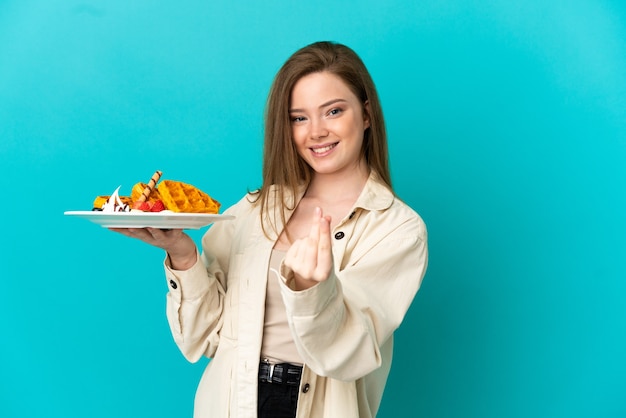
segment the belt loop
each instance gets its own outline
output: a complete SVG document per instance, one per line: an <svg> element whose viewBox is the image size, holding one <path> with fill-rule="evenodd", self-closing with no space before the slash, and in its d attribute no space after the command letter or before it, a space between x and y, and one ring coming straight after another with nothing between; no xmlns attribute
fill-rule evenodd
<svg viewBox="0 0 626 418"><path fill-rule="evenodd" d="M273 379L274 369L275 365L270 363L269 366L269 376L268 381L269 383L273 383Z"/></svg>

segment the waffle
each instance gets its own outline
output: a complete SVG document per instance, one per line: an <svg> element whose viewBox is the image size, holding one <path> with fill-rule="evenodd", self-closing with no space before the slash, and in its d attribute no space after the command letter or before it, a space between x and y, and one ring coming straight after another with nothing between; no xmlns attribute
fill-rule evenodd
<svg viewBox="0 0 626 418"><path fill-rule="evenodd" d="M136 183L133 187L131 191L131 199L133 203L144 200L141 198L144 191L147 185L144 183ZM162 200L160 194L156 188L152 188L152 189L149 195L144 201L153 202L157 200Z"/></svg>
<svg viewBox="0 0 626 418"><path fill-rule="evenodd" d="M166 209L176 212L193 213L218 213L220 207L220 203L213 199L207 194L192 185L178 181L168 180L162 180L157 187L157 191ZM149 199L154 198L151 193Z"/></svg>
<svg viewBox="0 0 626 418"><path fill-rule="evenodd" d="M134 205L140 205L148 199L158 181L162 175L161 171L157 170L153 175L148 183L143 190L140 196L134 199Z"/></svg>

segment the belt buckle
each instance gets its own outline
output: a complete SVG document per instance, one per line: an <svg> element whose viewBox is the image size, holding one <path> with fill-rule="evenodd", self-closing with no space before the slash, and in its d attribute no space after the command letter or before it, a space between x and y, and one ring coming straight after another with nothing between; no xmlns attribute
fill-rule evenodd
<svg viewBox="0 0 626 418"><path fill-rule="evenodd" d="M276 364L270 363L269 359L265 358L263 361L269 368L267 378L266 377L267 383L273 383L273 377L275 365Z"/></svg>

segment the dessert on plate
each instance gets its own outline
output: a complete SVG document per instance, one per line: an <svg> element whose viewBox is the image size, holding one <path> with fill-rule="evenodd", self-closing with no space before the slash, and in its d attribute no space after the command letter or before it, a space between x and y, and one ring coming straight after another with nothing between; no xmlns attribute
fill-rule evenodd
<svg viewBox="0 0 626 418"><path fill-rule="evenodd" d="M159 183L162 173L161 171L156 171L148 183L136 183L132 188L130 196L119 196L119 187L109 196L97 196L93 203L93 210L107 212L154 212L169 211L179 213L194 213L217 214L220 207L220 203L198 188L190 184L174 180L163 180Z"/></svg>

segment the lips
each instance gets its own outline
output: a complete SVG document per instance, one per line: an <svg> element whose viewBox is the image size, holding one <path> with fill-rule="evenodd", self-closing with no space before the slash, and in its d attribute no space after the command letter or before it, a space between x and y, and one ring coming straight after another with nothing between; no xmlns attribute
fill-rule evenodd
<svg viewBox="0 0 626 418"><path fill-rule="evenodd" d="M337 146L338 142L319 147L311 148L310 148L313 153L317 155L321 155L326 153L328 152Z"/></svg>

